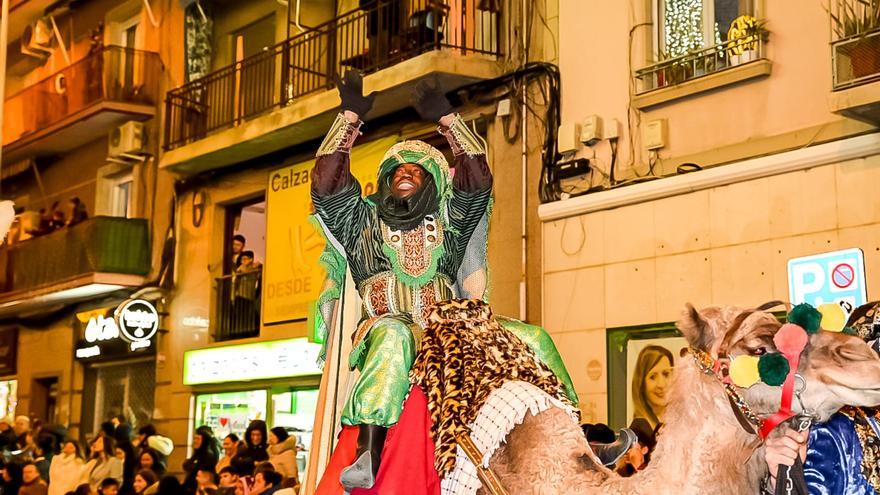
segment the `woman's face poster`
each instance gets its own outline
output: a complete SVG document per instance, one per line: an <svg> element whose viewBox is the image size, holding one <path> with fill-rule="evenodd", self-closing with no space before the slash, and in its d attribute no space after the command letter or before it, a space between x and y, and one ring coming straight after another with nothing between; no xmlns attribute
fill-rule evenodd
<svg viewBox="0 0 880 495"><path fill-rule="evenodd" d="M629 391L627 398L627 424L631 424L636 420L646 421L651 429L655 429L662 420L666 408L668 395L671 387L675 368L681 358L680 351L688 345L683 337L669 337L656 339L630 340L627 344L627 384Z"/></svg>

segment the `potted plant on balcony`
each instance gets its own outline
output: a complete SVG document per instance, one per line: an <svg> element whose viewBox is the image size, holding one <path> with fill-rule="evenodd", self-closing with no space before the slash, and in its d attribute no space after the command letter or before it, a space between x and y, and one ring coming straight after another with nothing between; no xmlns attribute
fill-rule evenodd
<svg viewBox="0 0 880 495"><path fill-rule="evenodd" d="M656 80L654 83L654 89L659 88L677 85L694 78L694 66L692 58L688 56L680 57L672 57L661 50L658 55L658 59L662 62L667 61L671 61L671 63L667 63L660 67L654 72Z"/></svg>
<svg viewBox="0 0 880 495"><path fill-rule="evenodd" d="M829 11L833 31L838 40L835 49L849 59L854 78L856 79L874 74L880 73L880 0L855 0L839 2L840 7L837 14Z"/></svg>
<svg viewBox="0 0 880 495"><path fill-rule="evenodd" d="M756 60L760 57L760 43L766 40L769 34L765 26L765 21L759 20L752 16L748 15L743 15L733 20L729 29L727 38L726 49L730 66L734 66L749 62Z"/></svg>

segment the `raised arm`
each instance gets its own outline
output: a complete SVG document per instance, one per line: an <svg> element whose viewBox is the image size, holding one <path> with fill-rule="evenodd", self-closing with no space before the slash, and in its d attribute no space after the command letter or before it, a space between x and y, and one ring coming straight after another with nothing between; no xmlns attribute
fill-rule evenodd
<svg viewBox="0 0 880 495"><path fill-rule="evenodd" d="M320 197L329 196L341 191L356 181L350 171L349 153L356 139L360 135L361 117L365 117L373 105L374 94L364 96L362 75L354 71L347 71L343 80L337 80L337 87L341 100L340 111L318 150L312 183L312 195Z"/></svg>
<svg viewBox="0 0 880 495"><path fill-rule="evenodd" d="M362 77L357 73L349 70L342 81L337 81L337 86L342 102L341 109L316 154L316 162L312 177L311 194L316 214L332 234L347 250L352 248L361 224L366 221L366 206L361 198L361 186L350 171L350 152L356 139L360 135L361 117L366 115L373 103L374 95L362 96Z"/></svg>
<svg viewBox="0 0 880 495"><path fill-rule="evenodd" d="M453 109L450 103L435 81L422 80L416 87L413 97L413 104L423 119L439 123L439 132L446 137L453 152L455 172L453 179L453 187L456 192L477 193L491 190L493 179L488 165L484 146L462 119Z"/></svg>

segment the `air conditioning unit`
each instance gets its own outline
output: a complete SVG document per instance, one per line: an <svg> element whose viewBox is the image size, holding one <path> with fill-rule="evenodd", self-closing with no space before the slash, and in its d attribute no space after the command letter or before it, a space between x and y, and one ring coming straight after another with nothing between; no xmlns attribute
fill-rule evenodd
<svg viewBox="0 0 880 495"><path fill-rule="evenodd" d="M114 158L119 158L128 155L134 155L144 151L147 139L146 130L143 123L133 121L129 121L113 130L109 136L108 156Z"/></svg>
<svg viewBox="0 0 880 495"><path fill-rule="evenodd" d="M53 32L50 22L45 19L40 19L25 27L21 37L22 53L33 56L44 56L52 51L51 46L53 38Z"/></svg>

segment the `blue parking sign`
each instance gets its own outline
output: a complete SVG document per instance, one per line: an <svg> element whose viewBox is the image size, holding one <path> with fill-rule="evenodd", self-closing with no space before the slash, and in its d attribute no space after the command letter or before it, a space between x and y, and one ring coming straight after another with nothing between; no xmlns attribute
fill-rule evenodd
<svg viewBox="0 0 880 495"><path fill-rule="evenodd" d="M862 250L857 248L842 250L788 260L788 273L790 300L792 304L808 303L815 306L825 303L837 302L850 312L855 308L867 302L867 296L864 257Z"/></svg>

